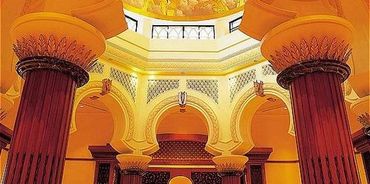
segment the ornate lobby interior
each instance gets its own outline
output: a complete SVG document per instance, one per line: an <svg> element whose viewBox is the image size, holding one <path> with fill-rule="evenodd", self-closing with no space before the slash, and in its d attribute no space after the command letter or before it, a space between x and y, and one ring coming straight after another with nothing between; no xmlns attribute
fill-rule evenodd
<svg viewBox="0 0 370 184"><path fill-rule="evenodd" d="M237 184L370 184L369 49L369 0L363 0L62 0L1 0L1 44L0 169L1 183L10 184Z"/></svg>

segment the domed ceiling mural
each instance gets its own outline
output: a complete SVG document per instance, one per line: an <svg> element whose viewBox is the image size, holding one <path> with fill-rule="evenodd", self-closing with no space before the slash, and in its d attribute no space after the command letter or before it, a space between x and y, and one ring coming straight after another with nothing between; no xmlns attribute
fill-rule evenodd
<svg viewBox="0 0 370 184"><path fill-rule="evenodd" d="M242 10L245 2L245 0L123 0L124 5L125 9L147 16L160 19L169 20L204 20L221 17L235 13Z"/></svg>

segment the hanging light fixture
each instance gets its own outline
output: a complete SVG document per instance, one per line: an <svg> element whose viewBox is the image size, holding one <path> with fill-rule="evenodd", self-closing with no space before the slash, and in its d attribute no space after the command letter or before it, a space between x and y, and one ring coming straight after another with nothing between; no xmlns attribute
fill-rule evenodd
<svg viewBox="0 0 370 184"><path fill-rule="evenodd" d="M180 112L182 112L182 113L186 111L186 106L187 94L184 90L183 92L179 92L178 95L178 101L180 108Z"/></svg>

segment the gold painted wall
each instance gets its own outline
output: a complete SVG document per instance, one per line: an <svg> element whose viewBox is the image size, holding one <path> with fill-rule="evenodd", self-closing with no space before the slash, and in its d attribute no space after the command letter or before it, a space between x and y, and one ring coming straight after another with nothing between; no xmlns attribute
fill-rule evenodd
<svg viewBox="0 0 370 184"><path fill-rule="evenodd" d="M97 94L91 94L85 98L78 104L78 108L76 113L77 131L71 133L69 138L65 165L63 177L63 184L70 184L79 183L84 184L93 183L95 172L95 161L85 159L92 159L91 153L88 149L88 146L103 146L110 142L113 132L113 121L112 116L108 109L99 99L95 100L88 98Z"/></svg>
<svg viewBox="0 0 370 184"><path fill-rule="evenodd" d="M266 176L266 180L268 184L279 184L283 183L288 184L296 184L300 183L300 177L297 151L295 137L288 133L289 127L289 114L284 103L278 98L274 96L268 96L264 98L271 98L277 101L270 101L268 100L262 104L254 115L252 121L252 138L256 147L271 147L273 150L265 166Z"/></svg>
<svg viewBox="0 0 370 184"><path fill-rule="evenodd" d="M266 178L267 184L280 184L284 183L285 184L299 184L301 183L300 178L301 180L299 173L299 167L298 163L286 163L282 164L270 163L266 163L265 167L266 171Z"/></svg>
<svg viewBox="0 0 370 184"><path fill-rule="evenodd" d="M93 161L72 161L66 160L65 164L62 183L65 184L90 184L94 183L95 167L95 162Z"/></svg>

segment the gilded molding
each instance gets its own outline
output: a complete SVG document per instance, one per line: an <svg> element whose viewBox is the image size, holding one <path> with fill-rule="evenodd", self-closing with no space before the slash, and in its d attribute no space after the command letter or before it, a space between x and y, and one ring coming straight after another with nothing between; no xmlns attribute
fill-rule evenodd
<svg viewBox="0 0 370 184"><path fill-rule="evenodd" d="M293 65L303 63L301 62L316 61L329 61L345 63L348 59L351 54L351 50L349 47L349 43L347 43L343 40L326 36L319 38L313 36L310 40L302 39L297 43L291 40L290 45L281 46L283 47L279 50L275 50L275 54L272 54L270 62L271 62L275 71L280 72Z"/></svg>
<svg viewBox="0 0 370 184"><path fill-rule="evenodd" d="M259 48L254 48L251 50L244 50L237 54L230 56L230 58L223 58L215 60L198 60L195 62L182 62L183 60L168 59L158 60L153 61L146 58L141 58L141 57L129 52L124 52L120 49L113 46L108 42L107 50L104 54L105 57L119 61L125 61L124 63L120 62L117 62L118 64L132 66L141 70L144 72L147 71L172 72L176 72L197 73L199 72L213 74L225 74L230 73L243 67L249 66L260 62L265 60L261 55Z"/></svg>
<svg viewBox="0 0 370 184"><path fill-rule="evenodd" d="M152 157L145 155L126 154L120 154L116 156L116 157L119 163L121 170L126 171L145 171L147 168L149 163L152 159Z"/></svg>
<svg viewBox="0 0 370 184"><path fill-rule="evenodd" d="M200 107L201 112L204 112L204 116L209 120L208 124L209 134L207 135L211 136L209 140L210 142L208 143L213 144L217 143L219 136L219 129L217 117L215 113L205 102L198 98L189 95L187 98L187 105L193 106L194 105L198 106L199 109ZM155 138L155 134L153 135L157 126L158 122L157 121L158 117L162 114L159 113L161 112L170 106L173 106L178 105L178 97L176 96L172 96L162 101L154 107L147 118L146 131L145 133L146 139L149 143L154 143Z"/></svg>
<svg viewBox="0 0 370 184"><path fill-rule="evenodd" d="M89 79L89 75L85 70L78 66L74 64L67 61L61 60L57 58L45 56L35 56L33 57L28 57L21 60L16 64L16 70L19 75L24 78L27 72L43 69L48 70L52 70L61 72L68 75L76 82L78 88L79 87L80 87L87 83Z"/></svg>
<svg viewBox="0 0 370 184"><path fill-rule="evenodd" d="M293 80L301 76L303 76L310 73L319 72L333 73L338 74L339 77L342 82L346 80L351 72L350 67L346 64L342 62L332 61L306 61L308 62L304 62L297 64L291 66L282 71L277 77L277 81L279 85L286 89L289 89L289 87Z"/></svg>
<svg viewBox="0 0 370 184"><path fill-rule="evenodd" d="M248 161L248 157L240 155L220 155L222 156L217 156L213 157L212 161L216 164L216 168L218 172L225 173L227 173L240 172L244 170L246 162Z"/></svg>
<svg viewBox="0 0 370 184"><path fill-rule="evenodd" d="M86 46L82 44L78 44L76 40L72 40L67 37L63 37L59 38L52 34L48 35L40 34L37 36L32 36L24 37L17 39L15 44L13 46L14 51L20 60L27 58L38 56L45 56L62 60L70 62L88 71L91 69L95 61L96 55Z"/></svg>

